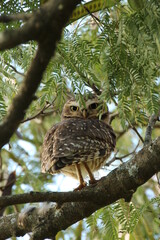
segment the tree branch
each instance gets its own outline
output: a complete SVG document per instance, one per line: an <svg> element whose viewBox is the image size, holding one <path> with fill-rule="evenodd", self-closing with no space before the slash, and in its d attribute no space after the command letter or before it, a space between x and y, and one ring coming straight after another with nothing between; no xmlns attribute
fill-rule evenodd
<svg viewBox="0 0 160 240"><path fill-rule="evenodd" d="M35 40L39 42L44 42L49 39L48 38L52 39L53 43L53 47L51 43L50 48L50 49L54 49L56 41L59 40L62 30L76 5L82 1L78 0L74 1L70 0L68 1L60 0L54 1L56 0L51 0L49 1L48 1L39 9L33 14L28 16L30 16L27 22L20 28L12 30L7 30L1 33L0 34L0 50L4 50L7 49L12 48L22 43L25 43L31 40ZM28 15L27 13L26 16Z"/></svg>
<svg viewBox="0 0 160 240"><path fill-rule="evenodd" d="M158 122L160 115L160 109L158 113L159 114L153 114L150 118L146 131L145 135L144 146L150 143L151 141L151 139L152 131L156 123L157 120Z"/></svg>
<svg viewBox="0 0 160 240"><path fill-rule="evenodd" d="M0 50L4 49L14 47L19 44L25 42L29 40L37 40L39 44L38 45L38 49L35 57L33 60L29 70L28 71L17 96L13 100L12 104L4 121L0 126L1 137L0 140L0 148L9 141L10 138L17 128L20 123L24 118L25 112L31 103L34 97L36 91L43 76L43 74L55 50L56 46L56 42L60 39L61 33L63 28L67 22L73 10L80 1L81 0L70 0L66 1L62 0L55 0L57 1L50 0L39 10L28 21L22 28L15 30L10 30L3 32L0 36Z"/></svg>
<svg viewBox="0 0 160 240"><path fill-rule="evenodd" d="M132 127L132 128L138 136L142 143L144 143L144 141L142 137L139 133L135 126Z"/></svg>
<svg viewBox="0 0 160 240"><path fill-rule="evenodd" d="M87 189L87 188L82 191L72 192L32 192L23 194L19 194L10 196L4 196L0 197L0 209L4 207L6 207L12 205L28 203L39 202L55 202L59 203L66 202L82 202L87 201L85 202L93 201L94 203L93 196L95 197L96 193L88 190ZM95 200L96 202L98 201L96 200Z"/></svg>
<svg viewBox="0 0 160 240"><path fill-rule="evenodd" d="M147 181L158 171L160 171L160 137L148 145L141 150L130 160L126 163L121 164L118 168L112 171L107 177L103 177L96 185L92 185L85 188L79 192L74 192L48 193L49 198L46 193L31 193L25 196L26 197L31 200L40 197L39 201L44 200L42 196L46 196L46 201L49 199L61 203L65 202L59 210L52 206L37 208L33 208L25 212L18 215L14 214L0 218L0 239L5 239L10 237L14 234L17 236L23 235L28 232L33 232L33 239L37 239L52 238L56 235L58 231L65 229L74 223L88 216L98 209L112 203L121 198L123 198L129 201L132 195L136 190L136 189ZM25 203L24 199L20 200L22 195L17 195L17 201L16 196L1 198L0 204L4 207L4 200L8 201L7 204Z"/></svg>
<svg viewBox="0 0 160 240"><path fill-rule="evenodd" d="M3 23L9 23L9 22L22 20L25 21L29 20L32 16L32 14L30 13L25 14L27 13L20 13L18 14L8 16L6 15L1 15L0 18L0 22Z"/></svg>
<svg viewBox="0 0 160 240"><path fill-rule="evenodd" d="M14 72L22 76L23 77L26 75L24 74L23 73L18 71L14 66L9 63L8 64L5 60L4 62L5 64L14 70ZM1 57L0 59L1 61Z"/></svg>
<svg viewBox="0 0 160 240"><path fill-rule="evenodd" d="M44 111L50 107L52 106L56 99L56 98L50 103L47 102L43 108L37 113L36 114L21 121L21 123L25 123L26 122L34 119L42 115L44 115Z"/></svg>
<svg viewBox="0 0 160 240"><path fill-rule="evenodd" d="M106 166L110 166L114 161L119 160L123 163L123 159L132 155L135 154L137 149L139 145L139 141L138 143L134 150L131 152L122 156L117 157L117 155L119 151L116 152L113 157L110 161L106 161L108 162L104 165Z"/></svg>

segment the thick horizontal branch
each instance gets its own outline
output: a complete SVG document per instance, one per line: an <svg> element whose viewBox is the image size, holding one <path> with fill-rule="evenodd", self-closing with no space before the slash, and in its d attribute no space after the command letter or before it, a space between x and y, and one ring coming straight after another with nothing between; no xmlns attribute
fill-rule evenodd
<svg viewBox="0 0 160 240"><path fill-rule="evenodd" d="M120 165L117 169L113 170L107 177L103 177L96 185L90 186L85 188L79 192L47 193L41 193L31 193L27 195L21 195L13 196L10 198L1 198L0 205L4 207L4 200L6 200L8 205L12 204L25 203L25 200L20 198L26 196L31 203L31 199L35 201L37 194L37 200L41 201L45 199L58 202L62 203L65 202L60 209L55 209L55 207L33 208L30 210L18 215L16 214L7 216L0 219L0 239L10 238L15 233L17 237L28 232L33 232L33 239L37 239L52 238L56 235L58 231L65 229L74 223L88 216L100 208L112 203L121 198L123 198L129 201L132 195L136 190L140 186L150 179L156 172L160 171L160 137L159 137L149 145L146 146L140 151L129 161ZM79 201L77 201L79 197Z"/></svg>
<svg viewBox="0 0 160 240"><path fill-rule="evenodd" d="M94 191L93 193L91 190L87 190L87 188L85 191L69 192L33 192L22 194L15 195L9 196L0 197L0 209L7 206L12 205L28 203L39 202L49 202L47 201L60 203L69 202L75 202L94 201L93 198L94 194L96 197L96 192Z"/></svg>
<svg viewBox="0 0 160 240"><path fill-rule="evenodd" d="M63 28L67 22L73 10L80 1L81 0L70 0L66 1L62 0L49 0L44 6L44 7L36 12L34 17L29 20L21 29L15 30L9 30L3 33L0 37L0 49L3 49L13 47L20 43L25 42L32 39L37 39L39 43L37 52L28 71L17 96L13 100L12 104L4 121L0 126L0 131L1 135L0 140L0 148L9 141L10 138L13 134L24 117L25 112L31 103L34 98L35 93L43 76L43 74L55 50L56 46L56 42L60 39L61 33Z"/></svg>

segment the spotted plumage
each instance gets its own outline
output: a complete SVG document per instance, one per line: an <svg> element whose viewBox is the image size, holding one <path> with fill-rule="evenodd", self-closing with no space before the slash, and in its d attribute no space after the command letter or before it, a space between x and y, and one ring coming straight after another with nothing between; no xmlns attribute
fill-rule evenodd
<svg viewBox="0 0 160 240"><path fill-rule="evenodd" d="M62 113L62 121L51 128L46 135L44 141L42 151L42 172L48 172L52 174L60 172L78 179L80 180L80 186L77 188L80 189L85 186L83 178L88 174L93 184L94 180L94 177L92 173L96 171L102 167L105 163L110 154L114 150L115 144L115 135L112 128L108 123L109 119L108 109L103 111L102 112L102 116L100 121L98 115L99 111L98 106L100 107L98 99L95 97L86 101L85 107L80 105L73 99L69 100L64 106Z"/></svg>

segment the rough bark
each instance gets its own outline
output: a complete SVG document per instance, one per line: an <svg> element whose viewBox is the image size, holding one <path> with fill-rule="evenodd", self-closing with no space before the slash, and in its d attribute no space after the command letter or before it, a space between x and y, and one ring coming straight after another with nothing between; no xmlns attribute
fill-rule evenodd
<svg viewBox="0 0 160 240"><path fill-rule="evenodd" d="M126 163L121 164L118 168L112 171L108 176L104 177L95 185L86 187L82 191L75 193L76 192L60 193L54 193L49 195L49 199L56 202L65 202L58 210L53 206L46 205L42 208L32 208L21 214L14 214L0 218L0 239L5 239L14 235L21 236L28 232L33 232L33 239L37 239L54 238L58 231L65 229L74 223L88 216L97 210L112 203L121 198L123 198L128 202L131 198L136 189L150 179L156 172L160 171L160 136L150 144L146 146L131 159ZM8 205L22 203L21 196L20 194L15 201L14 197L12 203L11 196ZM4 206L4 197L0 202L0 207ZM30 202L36 201L36 192L33 195L33 201L30 200ZM39 196L37 192L37 198L40 202ZM6 202L8 197L6 195ZM78 203L78 197L80 201ZM46 196L46 201L48 200Z"/></svg>

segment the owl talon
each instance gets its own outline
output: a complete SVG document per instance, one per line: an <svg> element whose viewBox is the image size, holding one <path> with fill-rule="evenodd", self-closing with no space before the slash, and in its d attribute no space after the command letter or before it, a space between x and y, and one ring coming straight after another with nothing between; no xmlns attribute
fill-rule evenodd
<svg viewBox="0 0 160 240"><path fill-rule="evenodd" d="M92 179L94 180L89 180L89 184L91 185L95 184L100 180Z"/></svg>
<svg viewBox="0 0 160 240"><path fill-rule="evenodd" d="M82 182L84 183L81 183L78 187L73 190L76 191L77 191L82 189L87 186L86 182Z"/></svg>

